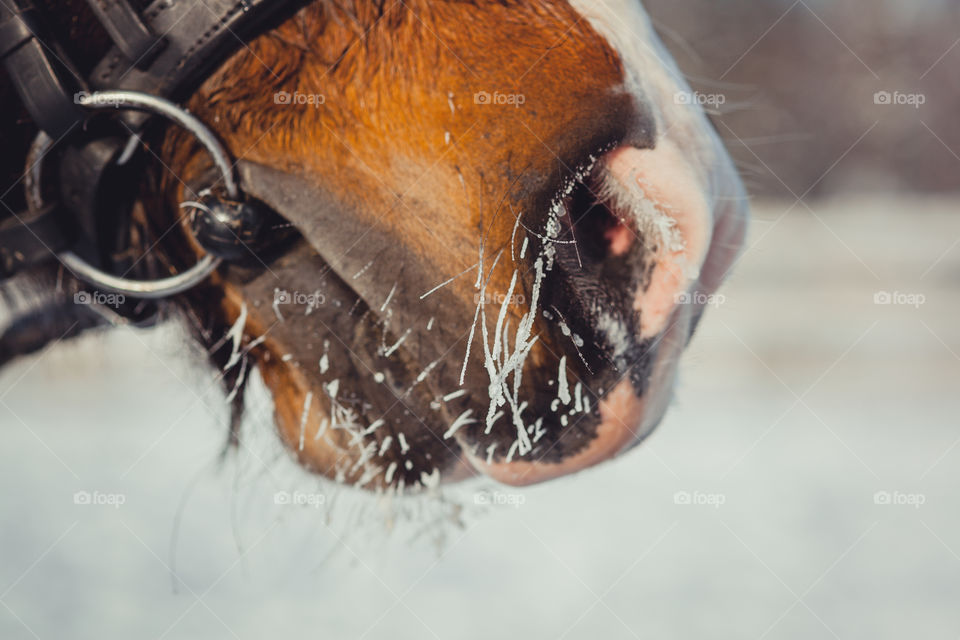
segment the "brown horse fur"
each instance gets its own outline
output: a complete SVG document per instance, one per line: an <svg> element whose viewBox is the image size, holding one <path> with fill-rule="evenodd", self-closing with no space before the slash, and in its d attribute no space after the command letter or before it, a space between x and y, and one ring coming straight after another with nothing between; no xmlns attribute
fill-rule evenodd
<svg viewBox="0 0 960 640"><path fill-rule="evenodd" d="M650 374L655 344L634 344L628 370L616 364L593 327L577 324L572 312L583 307L628 309L631 292L612 290L620 269L651 270L643 255L604 268L605 286L564 284L552 276L538 286L538 271L548 250L574 272L581 258L573 226L555 247L547 237L558 195L600 154L617 146L653 148L658 120L625 87L626 72L617 50L564 0L317 0L238 50L194 93L188 108L210 125L238 158L274 168L316 190L317 212L330 236L293 239L281 252L265 253L222 271L177 301L232 391L234 415L230 438L236 442L245 382L256 365L273 396L278 433L304 467L342 481L368 487L426 485L468 474L463 454L500 462L517 454L509 444L519 436L508 416L484 420L497 362L483 351L502 339L512 349L527 314L536 314L529 353L512 374L518 397L529 399L523 419L539 429L527 459L558 463L583 451L596 436L600 397L628 373L638 395ZM159 272L177 272L196 259L198 251L177 202L195 196L185 185L199 183L210 167L199 147L181 131L170 131L156 149L169 171L151 178L134 230L138 247L156 246L147 262ZM582 415L560 422L550 404L564 376L583 383ZM325 305L277 307L274 296L281 290L324 293ZM476 94L522 96L522 106L483 103ZM304 104L278 102L276 95L323 96ZM86 18L74 18L59 29L83 34ZM515 294L504 303L478 304L478 283L485 298ZM583 354L572 343L571 328L588 341ZM78 16L86 15L82 2L71 0Z"/></svg>
<svg viewBox="0 0 960 640"><path fill-rule="evenodd" d="M617 54L564 2L502 2L316 3L231 58L190 101L190 109L215 126L233 151L247 159L307 177L333 190L347 212L399 242L438 276L436 281L412 283L419 294L476 263L481 238L488 266L496 254L509 246L518 211L536 211L582 157L622 134L617 118L630 109L627 99L615 91L624 78ZM312 438L330 412L313 361L300 361L297 347L272 338L268 328L276 324L273 311L265 305L248 310L247 338L252 341L267 332L267 340L252 353L274 397L278 427L285 440L296 450L304 428L307 434L300 461L321 472L336 475L335 460L357 456L345 446L345 432L334 447ZM178 135L167 145L173 170L187 182L204 160ZM522 114L473 102L475 92L522 93L526 100ZM545 337L531 354L529 367L557 366L559 348ZM274 103L275 92L322 94L326 100L321 108ZM222 326L234 323L245 295L226 282ZM505 258L491 276L489 291L506 292L514 266ZM474 274L450 282L447 293L472 303ZM450 441L429 458L450 458L433 466L445 470L456 466L457 445ZM467 338L462 330L452 355L457 370ZM519 303L508 309L515 326L527 308ZM363 476L364 468L353 468L340 476L354 482ZM426 450L435 450L443 430L427 437ZM416 467L406 478L408 484L432 469ZM527 216L524 226L539 227L543 217ZM311 392L313 401L304 427L304 407ZM446 411L441 424L448 426L458 415ZM489 323L495 324L498 307L487 309ZM523 269L529 301L530 267ZM408 457L389 459L389 449L381 468ZM382 429L397 443L397 431ZM454 389L435 388L431 397ZM458 321L468 329L470 316ZM482 372L482 361L470 363Z"/></svg>

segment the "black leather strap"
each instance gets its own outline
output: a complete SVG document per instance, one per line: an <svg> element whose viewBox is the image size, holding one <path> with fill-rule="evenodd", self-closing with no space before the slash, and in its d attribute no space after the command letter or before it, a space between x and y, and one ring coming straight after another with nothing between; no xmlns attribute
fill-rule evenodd
<svg viewBox="0 0 960 640"><path fill-rule="evenodd" d="M36 16L30 11L17 12L14 8L0 5L0 58L5 58L7 55L33 37L33 31L30 26Z"/></svg>
<svg viewBox="0 0 960 640"><path fill-rule="evenodd" d="M31 3L15 0L3 0L0 4L0 55L14 87L33 120L54 139L59 139L84 118L84 114L74 100L74 94L82 88L80 80L71 68L43 40L44 32L39 16Z"/></svg>
<svg viewBox="0 0 960 640"><path fill-rule="evenodd" d="M25 268L48 261L55 257L56 252L65 249L67 244L62 228L62 222L54 205L50 205L35 214L24 213L18 218L11 217L0 223L0 279L5 279Z"/></svg>
<svg viewBox="0 0 960 640"><path fill-rule="evenodd" d="M300 0L156 0L139 16L126 0L88 0L96 15L116 45L96 67L87 84L82 81L67 60L60 55L43 27L41 17L30 0L1 0L0 5L0 56L20 97L34 121L56 141L86 116L76 103L75 93L86 88L134 90L179 101L186 99L226 56L244 45L246 39L273 26L278 18L290 15L307 2ZM141 114L124 114L129 124L141 124L146 118Z"/></svg>
<svg viewBox="0 0 960 640"><path fill-rule="evenodd" d="M156 0L144 11L143 20L153 33L162 34L167 42L164 50L145 68L133 68L120 49L115 47L96 68L91 78L91 85L98 89L119 89L140 91L169 98L175 101L186 99L226 56L245 45L245 41L255 32L261 32L273 25L278 17L288 15L307 2L303 1L259 0Z"/></svg>
<svg viewBox="0 0 960 640"><path fill-rule="evenodd" d="M268 30L303 6L309 0L155 0L139 15L127 0L87 0L115 45L84 83L44 28L41 15L31 0L0 0L0 57L15 88L35 124L57 142L86 119L89 114L79 106L75 93L88 89L137 91L179 102L187 99L213 70L254 35ZM77 171L62 168L60 176L68 188L66 193L84 196L65 201L60 209L45 210L30 220L25 213L0 225L0 279L31 264L53 258L53 253L67 248L65 239L76 228L87 228L105 224L97 205L95 189L85 189L97 183L107 165L88 165ZM144 113L126 110L120 114L129 127L140 128L149 117ZM58 223L58 211L63 213L71 231L68 235Z"/></svg>
<svg viewBox="0 0 960 640"><path fill-rule="evenodd" d="M116 46L133 65L146 69L165 44L164 38L155 36L126 0L87 0L90 6Z"/></svg>

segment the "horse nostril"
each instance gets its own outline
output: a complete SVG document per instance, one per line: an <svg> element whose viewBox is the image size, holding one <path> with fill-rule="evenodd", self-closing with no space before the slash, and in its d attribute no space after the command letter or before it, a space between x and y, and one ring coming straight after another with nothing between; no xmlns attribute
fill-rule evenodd
<svg viewBox="0 0 960 640"><path fill-rule="evenodd" d="M590 263L599 263L611 257L619 257L628 253L637 239L636 232L620 216L611 210L610 199L604 196L602 182L591 175L578 182L565 202L565 214L561 220L567 231L561 239L574 244L576 257L579 265L583 266L585 260Z"/></svg>
<svg viewBox="0 0 960 640"><path fill-rule="evenodd" d="M675 145L665 141L655 149L621 147L610 152L602 160L601 192L612 210L628 224L623 228L610 231L611 247L632 247L627 234L634 228L645 255L645 265L634 296L633 307L640 315L640 337L649 339L663 331L676 305L689 288L699 277L711 236L711 214L701 182L689 161Z"/></svg>
<svg viewBox="0 0 960 640"><path fill-rule="evenodd" d="M618 221L615 225L609 228L604 232L604 236L608 243L611 254L615 256L621 256L627 253L633 245L635 238L635 234L623 221Z"/></svg>

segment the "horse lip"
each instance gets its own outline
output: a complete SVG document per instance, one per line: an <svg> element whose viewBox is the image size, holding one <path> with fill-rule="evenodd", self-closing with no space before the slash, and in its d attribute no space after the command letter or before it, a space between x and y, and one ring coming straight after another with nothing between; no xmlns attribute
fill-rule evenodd
<svg viewBox="0 0 960 640"><path fill-rule="evenodd" d="M675 313L670 323L657 342L657 356L649 374L649 381L640 392L631 376L623 375L606 394L599 399L599 416L594 437L587 445L571 455L555 462L538 459L524 459L488 461L477 455L474 446L464 440L460 431L456 434L465 460L479 473L508 486L526 486L547 481L582 471L629 451L645 439L661 422L671 399L669 391L673 384L679 360L671 350L683 347L692 320L686 312Z"/></svg>
<svg viewBox="0 0 960 640"><path fill-rule="evenodd" d="M586 448L558 462L553 463L527 460L488 462L473 454L469 446L463 446L464 456L477 471L501 483L512 486L525 486L543 482L580 471L604 461L616 455L637 438L636 429L641 425L644 412L645 399L637 396L628 380L622 380L600 403L601 418L594 438Z"/></svg>

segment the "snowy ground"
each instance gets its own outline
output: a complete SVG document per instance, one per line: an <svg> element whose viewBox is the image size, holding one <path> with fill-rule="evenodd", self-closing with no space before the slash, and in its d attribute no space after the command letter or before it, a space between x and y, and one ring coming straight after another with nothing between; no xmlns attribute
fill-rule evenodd
<svg viewBox="0 0 960 640"><path fill-rule="evenodd" d="M676 405L653 438L637 451L602 468L521 492L473 483L448 492L445 498L390 505L337 491L306 477L285 458L268 431L262 397L250 428L255 434L238 460L218 463L224 416L208 373L192 365L175 331L121 332L55 348L0 374L0 638L138 638L571 638L957 638L960 634L960 417L960 218L957 201L842 200L807 208L777 202L758 206L750 250L687 355ZM924 295L920 306L874 304L880 291ZM76 492L88 492L91 501L123 504L74 504ZM277 491L304 503L300 506L276 504ZM508 503L495 509L476 504L488 500Z"/></svg>

